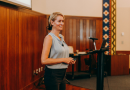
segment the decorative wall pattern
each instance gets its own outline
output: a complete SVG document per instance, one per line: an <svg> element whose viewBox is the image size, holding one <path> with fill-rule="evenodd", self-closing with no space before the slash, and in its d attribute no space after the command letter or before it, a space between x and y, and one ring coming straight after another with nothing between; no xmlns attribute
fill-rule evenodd
<svg viewBox="0 0 130 90"><path fill-rule="evenodd" d="M103 39L106 39L107 41L106 47L109 47L109 51L106 51L105 54L108 55L115 55L116 53L116 0L103 0Z"/></svg>
<svg viewBox="0 0 130 90"><path fill-rule="evenodd" d="M109 10L110 5L109 4L109 0L103 0L103 39L106 39L107 41L107 43L105 47L109 47L109 49L111 44L109 39L110 37L110 35L109 30L110 32L109 27L109 21L110 23L109 16L110 13ZM110 54L110 52L111 50L105 52L106 55Z"/></svg>
<svg viewBox="0 0 130 90"><path fill-rule="evenodd" d="M111 55L115 55L116 53L116 0L111 0Z"/></svg>

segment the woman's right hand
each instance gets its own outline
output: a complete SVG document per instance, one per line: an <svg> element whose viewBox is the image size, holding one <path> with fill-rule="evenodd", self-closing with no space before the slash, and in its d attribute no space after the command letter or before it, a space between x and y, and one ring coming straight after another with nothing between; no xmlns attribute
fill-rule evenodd
<svg viewBox="0 0 130 90"><path fill-rule="evenodd" d="M70 58L65 58L64 63L68 64L72 64L70 63L74 62L73 58L69 57Z"/></svg>

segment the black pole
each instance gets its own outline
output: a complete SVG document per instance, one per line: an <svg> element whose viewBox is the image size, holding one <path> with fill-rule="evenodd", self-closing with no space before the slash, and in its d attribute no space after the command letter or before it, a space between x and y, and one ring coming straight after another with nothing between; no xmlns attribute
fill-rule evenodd
<svg viewBox="0 0 130 90"><path fill-rule="evenodd" d="M103 90L104 82L104 59L103 61L104 57L103 59L104 53L104 51L100 51L98 54L98 58L97 56L98 60L97 65L97 89L95 90Z"/></svg>

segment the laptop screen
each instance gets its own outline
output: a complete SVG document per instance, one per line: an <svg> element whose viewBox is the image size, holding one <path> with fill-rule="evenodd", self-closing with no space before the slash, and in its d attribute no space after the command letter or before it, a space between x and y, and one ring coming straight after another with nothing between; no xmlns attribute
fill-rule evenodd
<svg viewBox="0 0 130 90"><path fill-rule="evenodd" d="M103 41L101 47L101 48L105 48L105 47L107 40L103 39Z"/></svg>

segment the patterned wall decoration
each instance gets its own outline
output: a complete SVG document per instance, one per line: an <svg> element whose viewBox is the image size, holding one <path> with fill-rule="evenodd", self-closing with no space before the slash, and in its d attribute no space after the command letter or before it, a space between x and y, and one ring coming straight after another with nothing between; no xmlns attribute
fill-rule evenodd
<svg viewBox="0 0 130 90"><path fill-rule="evenodd" d="M116 0L111 0L111 55L115 55L116 53Z"/></svg>
<svg viewBox="0 0 130 90"><path fill-rule="evenodd" d="M112 48L110 46L111 44L109 39L110 37L110 35L109 30L110 32L109 27L109 21L110 23L109 16L110 13L109 10L110 5L109 4L109 0L103 0L103 39L106 39L107 41L107 43L105 47L107 47ZM111 50L105 52L106 55L110 54L110 52Z"/></svg>
<svg viewBox="0 0 130 90"><path fill-rule="evenodd" d="M116 0L103 0L103 39L106 39L107 41L107 42L105 47L109 47L109 51L106 51L105 54L108 55L115 55L116 53Z"/></svg>

